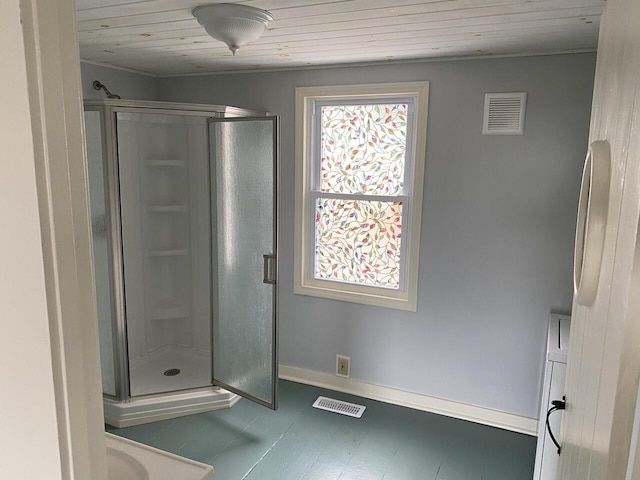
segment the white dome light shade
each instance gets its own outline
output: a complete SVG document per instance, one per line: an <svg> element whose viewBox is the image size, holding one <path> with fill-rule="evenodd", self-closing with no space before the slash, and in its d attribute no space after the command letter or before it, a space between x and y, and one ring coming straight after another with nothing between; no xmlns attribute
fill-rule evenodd
<svg viewBox="0 0 640 480"><path fill-rule="evenodd" d="M224 42L234 55L241 46L256 40L263 34L273 17L269 12L253 7L237 4L212 4L197 7L191 12L212 38Z"/></svg>

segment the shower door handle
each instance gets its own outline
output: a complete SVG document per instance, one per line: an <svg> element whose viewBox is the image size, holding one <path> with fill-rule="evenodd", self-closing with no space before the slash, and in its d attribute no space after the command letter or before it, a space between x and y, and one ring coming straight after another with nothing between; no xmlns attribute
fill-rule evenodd
<svg viewBox="0 0 640 480"><path fill-rule="evenodd" d="M263 283L270 284L276 284L275 275L275 268L274 270L275 260L276 256L272 254L263 254Z"/></svg>

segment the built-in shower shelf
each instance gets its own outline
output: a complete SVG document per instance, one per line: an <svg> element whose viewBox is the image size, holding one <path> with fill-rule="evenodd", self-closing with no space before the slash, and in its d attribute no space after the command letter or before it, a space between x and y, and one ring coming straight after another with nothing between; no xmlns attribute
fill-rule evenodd
<svg viewBox="0 0 640 480"><path fill-rule="evenodd" d="M168 298L169 299L164 299L156 303L151 309L150 316L152 320L168 320L186 318L190 316L190 305L186 303L181 303L174 299Z"/></svg>
<svg viewBox="0 0 640 480"><path fill-rule="evenodd" d="M188 249L165 249L149 250L149 257L163 257L180 256L184 256L188 255Z"/></svg>
<svg viewBox="0 0 640 480"><path fill-rule="evenodd" d="M172 168L182 168L185 166L185 162L182 160L148 160L144 163L149 167Z"/></svg>
<svg viewBox="0 0 640 480"><path fill-rule="evenodd" d="M187 211L186 205L174 204L168 205L149 205L147 208L149 213L178 213Z"/></svg>

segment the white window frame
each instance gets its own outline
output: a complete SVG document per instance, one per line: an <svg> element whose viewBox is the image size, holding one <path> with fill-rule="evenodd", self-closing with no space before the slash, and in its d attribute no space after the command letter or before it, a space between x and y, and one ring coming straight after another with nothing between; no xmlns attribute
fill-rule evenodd
<svg viewBox="0 0 640 480"><path fill-rule="evenodd" d="M298 87L295 93L295 144L295 238L294 261L294 293L299 294L416 312L419 265L419 253L426 146L429 81L380 84ZM393 197L379 197L370 199L385 201L403 201L400 285L398 289L318 279L314 278L315 235L314 226L314 201L318 194L314 189L314 178L319 162L313 162L312 150L318 141L314 118L317 106L348 101L367 103L409 100L411 106L409 114L414 116L407 123L407 150L405 166L405 182L403 194Z"/></svg>

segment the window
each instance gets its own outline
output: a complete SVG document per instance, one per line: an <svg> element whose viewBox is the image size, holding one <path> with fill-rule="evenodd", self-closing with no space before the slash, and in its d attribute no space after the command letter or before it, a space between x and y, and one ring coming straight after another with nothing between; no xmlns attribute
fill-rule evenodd
<svg viewBox="0 0 640 480"><path fill-rule="evenodd" d="M416 311L420 225L425 157L428 90L428 82L318 87L301 87L296 89L296 228L294 287L295 293L408 310Z"/></svg>

